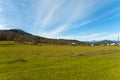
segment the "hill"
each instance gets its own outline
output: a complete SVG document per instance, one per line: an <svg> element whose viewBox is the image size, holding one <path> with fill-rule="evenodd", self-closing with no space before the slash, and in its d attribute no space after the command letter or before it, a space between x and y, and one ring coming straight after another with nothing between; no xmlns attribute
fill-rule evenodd
<svg viewBox="0 0 120 80"><path fill-rule="evenodd" d="M31 34L19 29L12 29L8 30L0 30L0 41L12 41L24 43L36 44L40 43L47 44L62 45L71 45L71 43L76 43L76 45L88 45L88 43L82 42L77 40L73 40L61 39L52 39L39 36L36 36Z"/></svg>
<svg viewBox="0 0 120 80"><path fill-rule="evenodd" d="M99 41L86 41L92 44L100 44L113 43L118 43L118 41L112 40L103 40Z"/></svg>

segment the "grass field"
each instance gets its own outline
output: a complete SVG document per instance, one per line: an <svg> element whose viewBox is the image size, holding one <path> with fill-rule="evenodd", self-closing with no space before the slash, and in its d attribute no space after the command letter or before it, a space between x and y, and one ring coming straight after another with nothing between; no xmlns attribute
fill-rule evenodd
<svg viewBox="0 0 120 80"><path fill-rule="evenodd" d="M94 47L88 46L78 46L74 47L70 46L57 46L51 45L47 46L47 45L42 46L28 45L16 44L13 42L0 42L0 80L120 80L120 47L118 46L92 46Z"/></svg>

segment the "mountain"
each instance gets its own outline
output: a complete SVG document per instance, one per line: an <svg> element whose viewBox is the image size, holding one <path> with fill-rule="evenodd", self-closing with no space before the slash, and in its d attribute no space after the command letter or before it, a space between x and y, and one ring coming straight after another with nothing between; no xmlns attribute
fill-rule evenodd
<svg viewBox="0 0 120 80"><path fill-rule="evenodd" d="M24 43L37 44L42 43L43 44L47 44L62 45L72 45L70 44L75 43L77 45L88 45L88 43L79 41L78 40L74 40L60 39L52 39L39 36L36 36L31 34L19 29L11 29L9 30L0 30L0 41L12 41Z"/></svg>
<svg viewBox="0 0 120 80"><path fill-rule="evenodd" d="M100 43L117 43L119 41L107 40L103 40L103 41L98 42Z"/></svg>
<svg viewBox="0 0 120 80"><path fill-rule="evenodd" d="M113 43L118 43L118 41L112 40L103 40L99 41L85 41L91 44L99 45L103 44L107 44L110 43L108 44Z"/></svg>

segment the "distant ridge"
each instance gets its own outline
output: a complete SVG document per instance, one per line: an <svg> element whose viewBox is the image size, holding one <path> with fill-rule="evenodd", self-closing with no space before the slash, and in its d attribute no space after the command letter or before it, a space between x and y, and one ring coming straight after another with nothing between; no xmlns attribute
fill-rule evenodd
<svg viewBox="0 0 120 80"><path fill-rule="evenodd" d="M112 40L102 40L98 41L85 41L91 43L92 44L96 44L109 43L118 43L118 41Z"/></svg>
<svg viewBox="0 0 120 80"><path fill-rule="evenodd" d="M8 30L0 30L0 41L12 41L26 43L39 44L37 43L47 44L62 45L71 45L72 42L73 44L73 42L77 44L75 45L88 45L88 43L79 41L78 40L74 40L60 39L52 39L39 36L36 36L31 34L19 29L12 29Z"/></svg>

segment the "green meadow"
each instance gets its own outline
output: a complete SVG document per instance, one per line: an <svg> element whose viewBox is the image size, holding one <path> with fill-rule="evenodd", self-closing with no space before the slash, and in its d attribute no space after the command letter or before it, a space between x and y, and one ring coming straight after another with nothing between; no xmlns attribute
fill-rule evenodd
<svg viewBox="0 0 120 80"><path fill-rule="evenodd" d="M25 45L17 43L12 42L8 41L10 42L1 41L3 42L0 42L0 80L120 80L120 47L118 46L73 46L66 46L46 45Z"/></svg>

